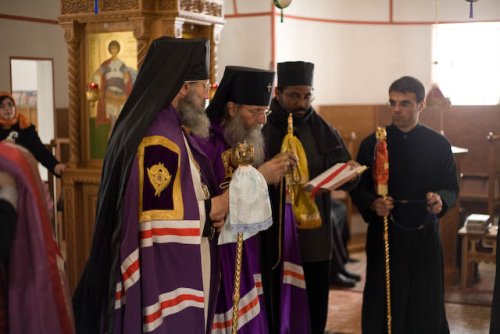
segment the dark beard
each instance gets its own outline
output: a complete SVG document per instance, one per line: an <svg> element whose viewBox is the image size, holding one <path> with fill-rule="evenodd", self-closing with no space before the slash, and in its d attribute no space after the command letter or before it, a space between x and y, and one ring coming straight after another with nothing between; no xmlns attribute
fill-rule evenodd
<svg viewBox="0 0 500 334"><path fill-rule="evenodd" d="M243 143L245 141L250 145L254 147L255 154L254 159L253 166L257 167L261 165L264 161L265 156L264 143L264 139L262 134L260 125L249 129L246 127L242 119L238 113L236 116L231 119L225 121L223 125L225 138L229 145L233 148L239 143Z"/></svg>
<svg viewBox="0 0 500 334"><path fill-rule="evenodd" d="M204 108L204 99L197 96L196 92L189 90L184 98L179 101L178 108L181 118L181 124L189 128L193 134L197 136L202 138L206 138L209 136L209 132L210 122Z"/></svg>

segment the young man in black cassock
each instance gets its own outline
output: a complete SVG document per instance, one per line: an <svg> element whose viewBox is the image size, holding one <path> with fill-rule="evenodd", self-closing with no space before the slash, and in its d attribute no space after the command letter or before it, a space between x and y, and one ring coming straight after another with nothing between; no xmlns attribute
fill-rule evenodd
<svg viewBox="0 0 500 334"><path fill-rule="evenodd" d="M385 263L384 259L383 216L389 216L390 269L392 333L449 333L444 303L443 255L439 232L438 218L443 216L455 204L458 191L457 171L450 144L444 136L420 124L419 115L425 106L425 89L421 82L412 77L405 76L393 82L389 89L389 108L393 123L387 127L387 147L389 162L388 196L384 198L376 194L372 172L364 173L357 188L351 192L351 197L368 225L366 248L367 259L366 280L363 299L362 316L363 333L387 333ZM357 158L358 162L373 169L375 138L373 133L361 143Z"/></svg>

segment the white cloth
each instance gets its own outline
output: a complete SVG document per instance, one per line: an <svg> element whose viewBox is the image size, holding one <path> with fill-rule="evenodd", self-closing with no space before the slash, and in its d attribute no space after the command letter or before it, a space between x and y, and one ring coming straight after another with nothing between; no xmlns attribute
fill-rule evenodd
<svg viewBox="0 0 500 334"><path fill-rule="evenodd" d="M229 220L233 233L246 232L250 234L254 234L268 228L272 225L272 214L267 184L261 173L253 167L249 165L245 165L237 168L232 177L229 187Z"/></svg>

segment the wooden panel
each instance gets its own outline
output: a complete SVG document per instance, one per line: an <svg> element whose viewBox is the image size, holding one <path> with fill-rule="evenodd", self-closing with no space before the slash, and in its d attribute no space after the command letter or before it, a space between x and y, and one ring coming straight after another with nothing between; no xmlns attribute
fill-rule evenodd
<svg viewBox="0 0 500 334"><path fill-rule="evenodd" d="M93 233L99 178L100 180L100 171L96 170L71 169L65 173L63 180L64 202L64 221L63 225L66 260L66 270L68 277L70 291L73 292L89 255Z"/></svg>
<svg viewBox="0 0 500 334"><path fill-rule="evenodd" d="M466 173L487 173L488 146L486 137L489 132L500 133L500 105L490 106L448 106L444 108L442 117L439 108L429 105L421 114L422 123L438 131L442 130L453 145L470 149L462 164L462 170ZM375 130L376 125L388 125L391 121L387 107L383 105L320 105L317 109L319 114L329 123L341 132L344 137L352 132L356 133L358 140L356 151L360 141ZM500 156L500 150L496 155ZM441 117L443 126L441 127ZM500 165L500 158L498 164Z"/></svg>
<svg viewBox="0 0 500 334"><path fill-rule="evenodd" d="M55 137L58 138L69 138L69 112L68 108L57 108L55 111L55 125L56 123L55 132Z"/></svg>
<svg viewBox="0 0 500 334"><path fill-rule="evenodd" d="M445 134L449 139L453 145L468 148L469 151L462 164L462 171L465 173L487 173L487 165L488 153L487 136L489 132L500 134L500 105L494 106L452 106L449 111L444 116L444 128ZM498 145L497 156L500 156L500 145ZM500 164L500 160L496 163Z"/></svg>
<svg viewBox="0 0 500 334"><path fill-rule="evenodd" d="M318 112L325 120L328 123L338 130L343 137L347 137L353 132L355 133L357 139L353 146L353 159L356 156L361 140L374 131L375 127L376 106L372 105L322 105L317 108Z"/></svg>
<svg viewBox="0 0 500 334"><path fill-rule="evenodd" d="M81 232L82 232L80 240L81 242L81 246L79 250L85 260L85 262L90 254L90 252L93 234L95 217L97 205L98 184L82 184L81 189L82 195L82 199L81 216L84 223L81 227Z"/></svg>
<svg viewBox="0 0 500 334"><path fill-rule="evenodd" d="M447 287L458 283L459 275L457 264L457 232L459 228L459 208L456 207L449 210L439 221L440 236L442 241L443 255L444 277L445 286Z"/></svg>

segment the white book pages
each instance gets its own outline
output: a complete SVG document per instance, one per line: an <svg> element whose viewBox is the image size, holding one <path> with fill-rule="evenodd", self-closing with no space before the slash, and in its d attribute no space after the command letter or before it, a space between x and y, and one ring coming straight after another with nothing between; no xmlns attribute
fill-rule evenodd
<svg viewBox="0 0 500 334"><path fill-rule="evenodd" d="M305 184L304 189L310 191L318 186L319 189L332 191L337 189L344 184L352 180L362 173L367 169L367 166L360 166L356 168L352 169L347 163L338 163Z"/></svg>

